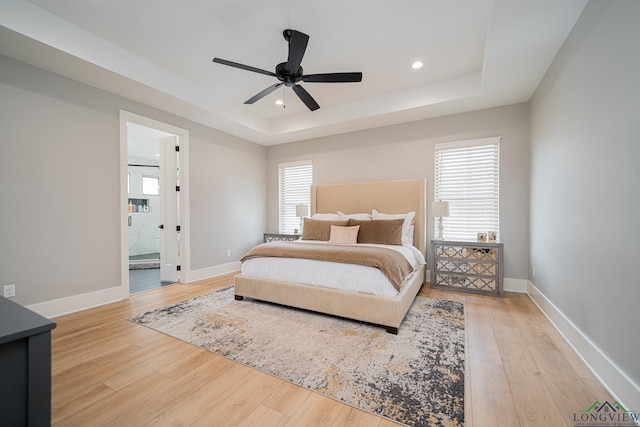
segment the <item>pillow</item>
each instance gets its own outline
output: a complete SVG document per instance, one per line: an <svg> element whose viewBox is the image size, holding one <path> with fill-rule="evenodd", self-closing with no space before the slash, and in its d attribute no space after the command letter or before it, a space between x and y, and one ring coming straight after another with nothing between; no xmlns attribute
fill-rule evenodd
<svg viewBox="0 0 640 427"><path fill-rule="evenodd" d="M389 214L381 213L374 209L372 212L372 217L374 220L378 219L382 220L395 219L403 218L405 221L405 226L412 225L415 217L415 212L411 212L404 214Z"/></svg>
<svg viewBox="0 0 640 427"><path fill-rule="evenodd" d="M382 220L389 219L395 219L404 218L403 231L403 244L413 244L413 236L414 232L412 226L414 222L415 212L411 212L404 214L389 214L381 213L374 209L372 213L372 217L374 220L378 219Z"/></svg>
<svg viewBox="0 0 640 427"><path fill-rule="evenodd" d="M409 245L413 245L414 233L414 225L406 226L403 225L402 234L402 240L403 244Z"/></svg>
<svg viewBox="0 0 640 427"><path fill-rule="evenodd" d="M307 218L304 218L302 240L316 240L327 241L330 239L331 229L331 225L348 226L348 220L338 221L319 220Z"/></svg>
<svg viewBox="0 0 640 427"><path fill-rule="evenodd" d="M332 225L331 228L329 243L332 244L356 244L358 235L359 226L340 226Z"/></svg>
<svg viewBox="0 0 640 427"><path fill-rule="evenodd" d="M315 220L329 220L334 221L341 220L340 216L338 214L324 213L317 213L311 216L311 218Z"/></svg>
<svg viewBox="0 0 640 427"><path fill-rule="evenodd" d="M357 240L358 243L368 243L394 245L402 245L402 231L404 219L382 220L361 220L349 219L349 225L352 226L359 225L360 227Z"/></svg>
<svg viewBox="0 0 640 427"><path fill-rule="evenodd" d="M342 220L352 219L361 220L371 220L371 215L366 213L347 214L341 213L343 212L338 211L339 219Z"/></svg>

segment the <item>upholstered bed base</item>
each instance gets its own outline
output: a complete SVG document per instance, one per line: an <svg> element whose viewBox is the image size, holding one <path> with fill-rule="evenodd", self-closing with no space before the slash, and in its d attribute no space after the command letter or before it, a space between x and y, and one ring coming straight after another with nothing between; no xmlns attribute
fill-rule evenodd
<svg viewBox="0 0 640 427"><path fill-rule="evenodd" d="M235 277L235 290L236 300L246 297L333 315L384 326L388 332L397 334L400 324L425 280L425 267L423 264L403 287L398 295L392 298L339 290L330 288L256 278L240 274Z"/></svg>

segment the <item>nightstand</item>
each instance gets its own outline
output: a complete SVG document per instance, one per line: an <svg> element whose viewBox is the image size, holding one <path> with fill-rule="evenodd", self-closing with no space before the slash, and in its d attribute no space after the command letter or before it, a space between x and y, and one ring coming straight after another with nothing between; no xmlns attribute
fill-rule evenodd
<svg viewBox="0 0 640 427"><path fill-rule="evenodd" d="M437 289L457 290L503 297L503 243L462 242L437 240L432 240L430 253L431 265L431 287Z"/></svg>
<svg viewBox="0 0 640 427"><path fill-rule="evenodd" d="M276 241L293 241L298 240L301 238L301 234L292 234L272 233L264 233L264 243Z"/></svg>

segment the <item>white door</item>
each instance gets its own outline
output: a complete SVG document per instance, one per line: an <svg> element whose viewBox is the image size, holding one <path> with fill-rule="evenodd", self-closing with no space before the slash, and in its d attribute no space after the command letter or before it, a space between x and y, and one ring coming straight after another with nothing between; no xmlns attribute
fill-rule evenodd
<svg viewBox="0 0 640 427"><path fill-rule="evenodd" d="M178 223L178 192L176 188L178 184L177 154L176 150L177 142L177 137L174 136L170 137L159 139L160 149L160 207L161 211L160 238L160 275L161 281L175 282L179 282L179 233L177 229Z"/></svg>

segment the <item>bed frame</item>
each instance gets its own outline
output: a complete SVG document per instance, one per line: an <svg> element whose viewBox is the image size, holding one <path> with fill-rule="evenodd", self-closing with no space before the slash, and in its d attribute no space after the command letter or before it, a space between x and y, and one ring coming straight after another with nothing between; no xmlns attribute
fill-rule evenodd
<svg viewBox="0 0 640 427"><path fill-rule="evenodd" d="M241 274L235 276L235 299L251 298L376 324L384 326L389 333L397 334L399 326L424 282L426 266L422 265L396 297L386 297L294 283L270 280L252 277ZM346 214L357 213L369 213L374 209L384 213L406 213L415 210L414 229L414 244L425 256L426 250L426 178L403 180L327 185L312 185L311 190L311 213L333 213L340 211Z"/></svg>

